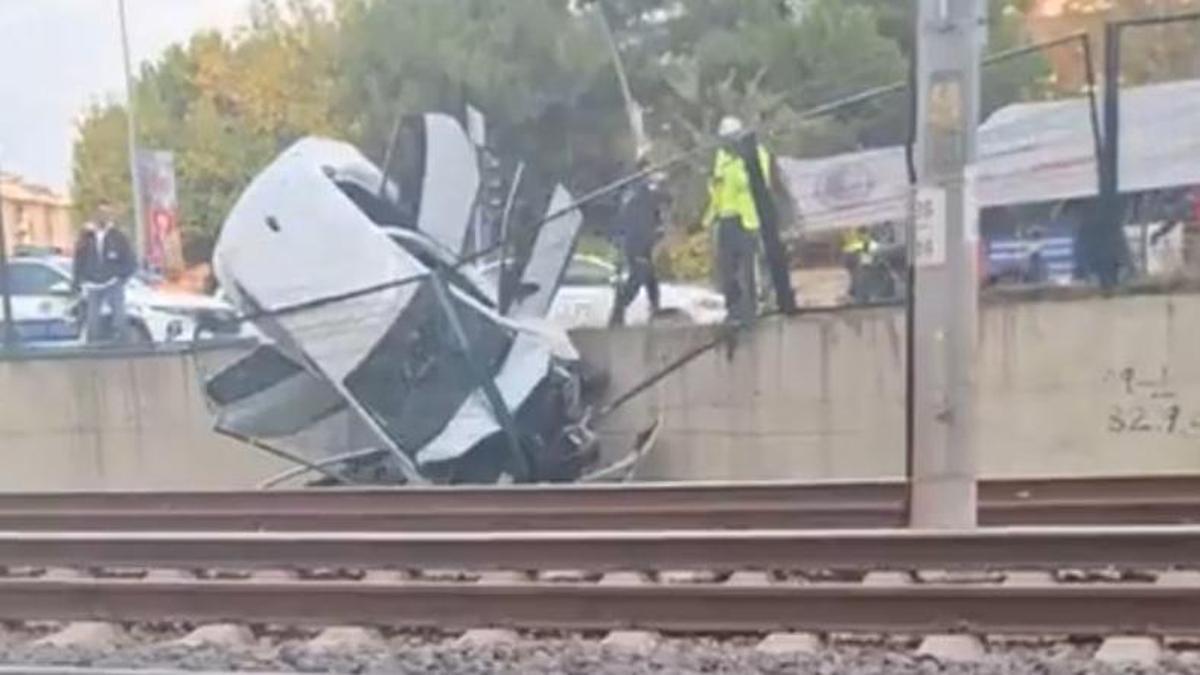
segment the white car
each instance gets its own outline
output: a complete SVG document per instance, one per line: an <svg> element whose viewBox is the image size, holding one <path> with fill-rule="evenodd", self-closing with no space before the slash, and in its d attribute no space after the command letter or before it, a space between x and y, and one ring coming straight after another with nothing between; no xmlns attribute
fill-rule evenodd
<svg viewBox="0 0 1200 675"><path fill-rule="evenodd" d="M72 290L71 259L60 256L18 256L9 260L7 277L18 336L26 343L76 343L82 340L80 296ZM189 342L203 336L242 336L245 331L231 306L216 298L195 294L163 292L154 289L135 277L125 287L130 340L144 344Z"/></svg>
<svg viewBox="0 0 1200 675"><path fill-rule="evenodd" d="M615 302L619 271L614 265L600 258L584 254L576 254L569 263L547 318L566 329L608 326ZM711 324L723 322L727 316L722 295L702 286L659 281L661 312L655 319L695 324ZM626 325L643 325L651 320L651 311L646 292L643 288L626 310ZM484 276L494 281L498 278L498 263L492 263L481 270Z"/></svg>

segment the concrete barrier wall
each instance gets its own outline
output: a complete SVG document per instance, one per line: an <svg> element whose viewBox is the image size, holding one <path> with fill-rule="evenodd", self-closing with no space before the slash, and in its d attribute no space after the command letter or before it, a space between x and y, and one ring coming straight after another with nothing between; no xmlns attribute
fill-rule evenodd
<svg viewBox="0 0 1200 675"><path fill-rule="evenodd" d="M90 489L195 489L248 487L283 468L283 463L213 433L200 388L199 368L232 355L228 351L197 354L123 355L10 360L0 361L0 452L5 470L0 471L0 491L22 491Z"/></svg>
<svg viewBox="0 0 1200 675"><path fill-rule="evenodd" d="M1200 471L1200 358L1195 347L1200 329L1200 295L1148 295L1131 297L994 304L983 308L980 325L976 425L981 472L994 476ZM712 351L653 389L609 421L606 437L614 452L658 414L666 425L657 453L644 464L641 477L706 479L859 478L901 475L904 464L904 321L900 311L877 309L767 320L758 330L743 337L730 358L724 351ZM586 332L576 337L587 357L612 370L614 390L619 391L649 374L706 337L689 330Z"/></svg>
<svg viewBox="0 0 1200 675"><path fill-rule="evenodd" d="M976 422L984 475L1097 474L1179 471L1200 472L1200 360L1195 347L1200 329L1200 295L1185 294L1002 304L986 306L981 315ZM665 424L658 449L639 470L642 478L683 479L859 478L900 475L904 465L904 324L899 311L876 309L767 320L741 340L730 358L724 350L710 351L621 410L604 428L606 452L619 456L637 431L661 414ZM285 466L266 455L214 434L199 388L200 374L234 353L83 357L0 361L0 450L4 459L0 490L206 488L248 487ZM588 359L612 370L612 392L622 391L714 334L703 327L580 332L575 339Z"/></svg>
<svg viewBox="0 0 1200 675"><path fill-rule="evenodd" d="M766 320L754 331L741 336L731 355L721 347L694 360L609 419L603 437L607 451L618 454L632 442L632 435L660 416L665 427L654 453L638 471L642 478L752 479L860 477L900 474L904 465L904 328L902 314L888 310L867 310L788 320ZM575 337L586 357L612 373L611 391L620 392L714 335L711 330L666 329L650 331L583 332Z"/></svg>

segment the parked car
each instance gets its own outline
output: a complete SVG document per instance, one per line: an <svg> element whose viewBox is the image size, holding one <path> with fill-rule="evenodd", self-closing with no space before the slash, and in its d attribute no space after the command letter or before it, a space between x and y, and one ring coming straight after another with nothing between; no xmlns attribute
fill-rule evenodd
<svg viewBox="0 0 1200 675"><path fill-rule="evenodd" d="M584 254L576 254L568 264L562 283L548 313L548 319L568 329L583 327L607 327L614 306L617 287L622 275L616 266L600 258ZM697 324L710 324L724 322L726 315L723 296L703 286L670 282L660 282L661 313L655 319ZM626 325L645 325L651 318L649 300L642 290L626 311ZM483 267L482 274L495 283L499 275L498 262Z"/></svg>
<svg viewBox="0 0 1200 675"><path fill-rule="evenodd" d="M36 343L62 343L77 342L83 339L83 310L81 298L71 287L71 260L63 256L17 256L8 261L7 283L11 294L17 334L22 341ZM232 307L216 298L195 294L163 292L153 289L136 277L128 282L126 296L130 340L142 344L185 342L201 337L218 335L241 336L244 331Z"/></svg>

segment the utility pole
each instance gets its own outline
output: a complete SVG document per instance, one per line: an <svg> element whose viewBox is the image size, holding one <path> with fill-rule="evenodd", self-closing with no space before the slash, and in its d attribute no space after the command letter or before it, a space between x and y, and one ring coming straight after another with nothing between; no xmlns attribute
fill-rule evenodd
<svg viewBox="0 0 1200 675"><path fill-rule="evenodd" d="M649 144L645 131L643 110L634 97L632 91L621 55L618 42L607 14L608 10L603 0L595 0L597 14L605 39L610 51L614 66L617 75L629 122L634 145L635 155L640 155L648 150Z"/></svg>
<svg viewBox="0 0 1200 675"><path fill-rule="evenodd" d="M0 312L2 312L3 322L2 346L4 351L11 351L17 346L16 319L13 313L8 263L7 236L3 210L3 193L2 182L3 172L0 170Z"/></svg>
<svg viewBox="0 0 1200 675"><path fill-rule="evenodd" d="M917 191L914 197L910 251L916 268L912 389L910 422L913 426L909 483L910 495L910 526L924 528L970 528L976 525L976 465L972 429L976 322L978 313L977 278L978 214L968 167L975 160L979 105L979 81L981 57L986 34L986 3L982 0L921 0L917 28Z"/></svg>
<svg viewBox="0 0 1200 675"><path fill-rule="evenodd" d="M140 269L145 252L145 236L143 207L138 167L138 153L134 82L133 78L126 17L125 0L117 0L124 69L126 96L126 112L129 165L134 218L134 253Z"/></svg>

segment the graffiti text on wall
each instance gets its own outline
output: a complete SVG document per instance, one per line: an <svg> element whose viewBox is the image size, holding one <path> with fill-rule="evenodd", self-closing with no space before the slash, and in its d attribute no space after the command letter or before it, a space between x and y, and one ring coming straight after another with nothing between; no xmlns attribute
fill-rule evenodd
<svg viewBox="0 0 1200 675"><path fill-rule="evenodd" d="M1107 422L1108 432L1116 434L1152 434L1195 437L1200 437L1200 409L1191 407L1182 402L1176 391L1171 385L1168 368L1164 366L1156 372L1140 371L1132 367L1107 370L1103 377L1104 385L1116 388L1120 399L1110 407Z"/></svg>

